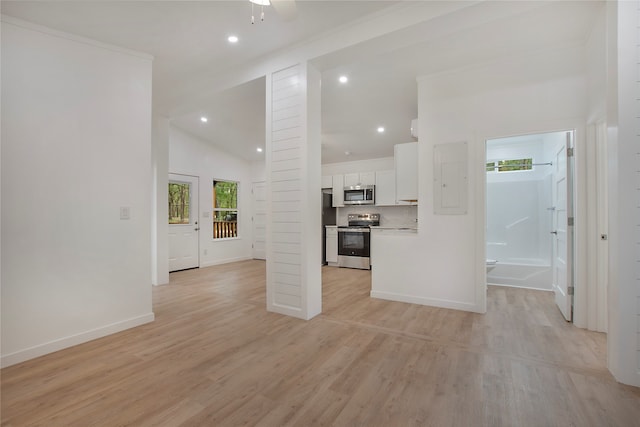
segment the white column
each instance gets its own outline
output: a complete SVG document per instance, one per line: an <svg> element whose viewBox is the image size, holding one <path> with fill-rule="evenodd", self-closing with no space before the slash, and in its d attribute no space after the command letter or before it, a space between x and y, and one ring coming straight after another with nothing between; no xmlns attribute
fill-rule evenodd
<svg viewBox="0 0 640 427"><path fill-rule="evenodd" d="M609 274L609 312L608 355L609 369L618 381L640 387L640 136L640 110L638 78L639 67L637 54L640 49L640 33L637 24L640 13L640 0L608 3L609 11L610 36L614 39L612 52L615 56L610 59L610 69L615 74L609 83L610 95L608 117L609 130L608 139L610 146L609 158L610 164L609 197L610 219Z"/></svg>
<svg viewBox="0 0 640 427"><path fill-rule="evenodd" d="M266 96L266 156L267 204L267 310L309 320L321 312L321 206L320 89L320 73L308 63L302 63L267 75Z"/></svg>

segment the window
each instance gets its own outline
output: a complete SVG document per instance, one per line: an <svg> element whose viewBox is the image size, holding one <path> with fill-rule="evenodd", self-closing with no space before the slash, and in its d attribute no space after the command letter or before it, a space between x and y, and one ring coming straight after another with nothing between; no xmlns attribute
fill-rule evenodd
<svg viewBox="0 0 640 427"><path fill-rule="evenodd" d="M186 183L170 182L168 185L168 200L169 206L168 215L169 224L190 224L190 184Z"/></svg>
<svg viewBox="0 0 640 427"><path fill-rule="evenodd" d="M527 158L525 159L513 159L496 161L486 162L486 172L492 172L496 171L499 172L520 171L533 170L533 158Z"/></svg>
<svg viewBox="0 0 640 427"><path fill-rule="evenodd" d="M238 183L231 181L213 180L213 239L230 238L234 238L238 236L237 220L238 216L237 200L238 188Z"/></svg>

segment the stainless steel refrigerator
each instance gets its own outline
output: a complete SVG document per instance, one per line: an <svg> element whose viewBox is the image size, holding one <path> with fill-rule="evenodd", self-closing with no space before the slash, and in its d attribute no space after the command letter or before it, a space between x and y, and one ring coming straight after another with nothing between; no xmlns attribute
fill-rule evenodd
<svg viewBox="0 0 640 427"><path fill-rule="evenodd" d="M326 225L336 225L336 209L332 205L332 189L322 189L322 265L327 265L326 256Z"/></svg>

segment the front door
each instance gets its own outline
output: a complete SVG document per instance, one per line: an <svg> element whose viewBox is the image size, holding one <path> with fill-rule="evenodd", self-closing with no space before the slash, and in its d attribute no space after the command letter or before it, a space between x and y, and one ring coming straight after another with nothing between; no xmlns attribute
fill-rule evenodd
<svg viewBox="0 0 640 427"><path fill-rule="evenodd" d="M185 175L169 174L168 200L169 204L169 272L199 267L199 235L198 212L198 177Z"/></svg>
<svg viewBox="0 0 640 427"><path fill-rule="evenodd" d="M572 145L573 132L567 132L566 137L555 145L553 165L554 171L552 179L553 227L552 233L553 237L552 267L553 273L553 288L555 295L555 301L560 310L567 321L572 321L572 292L569 291L572 284L572 226L569 226L569 219L572 215L571 211L572 205L571 174L569 168L567 151Z"/></svg>

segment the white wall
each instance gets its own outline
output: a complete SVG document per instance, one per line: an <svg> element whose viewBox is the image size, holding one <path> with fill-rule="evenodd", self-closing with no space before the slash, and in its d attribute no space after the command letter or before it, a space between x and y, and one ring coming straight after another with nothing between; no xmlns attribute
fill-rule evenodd
<svg viewBox="0 0 640 427"><path fill-rule="evenodd" d="M480 312L486 311L485 270L485 139L536 133L579 127L583 123L585 99L584 55L583 48L575 47L533 53L455 72L418 79L419 129L419 205L418 209L419 229L417 238L408 238L402 244L405 248L402 258L387 260L388 276L373 284L372 295L385 296L402 300ZM433 149L435 144L458 142L468 141L469 208L467 215L434 215L433 210Z"/></svg>
<svg viewBox="0 0 640 427"><path fill-rule="evenodd" d="M152 238L151 242L152 260L152 285L163 285L169 283L169 259L168 224L166 220L168 216L168 205L167 201L169 149L169 119L157 115L153 118L152 139L152 203L151 228Z"/></svg>
<svg viewBox="0 0 640 427"><path fill-rule="evenodd" d="M122 50L3 17L2 32L2 365L6 366L153 320L151 293L150 207L151 203L151 57ZM120 207L130 207L130 220L120 220Z"/></svg>
<svg viewBox="0 0 640 427"><path fill-rule="evenodd" d="M597 17L585 47L587 63L587 140L585 158L585 168L589 171L585 183L587 196L585 202L589 216L587 220L587 234L582 246L588 260L588 270L581 287L577 288L575 294L576 306L574 312L574 324L580 327L603 332L607 331L607 311L608 241L599 239L601 234L608 234L606 167L607 163L606 146L607 94L607 38L606 9L603 5Z"/></svg>
<svg viewBox="0 0 640 427"><path fill-rule="evenodd" d="M432 152L434 144L465 140L470 142L469 160L470 202L469 214L465 216L435 216L428 207L432 198L432 185L420 185L419 224L430 224L433 231L424 236L425 249L443 266L451 271L454 277L448 283L452 288L466 289L464 302L484 305L484 292L477 292L484 288L484 226L485 222L484 163L485 139L574 128L583 121L585 100L584 91L585 80L582 48L569 48L541 52L447 75L421 80L419 86L420 129L425 130L420 136L420 184L432 182ZM438 243L448 238L448 250L439 250ZM477 266L455 269L452 260L458 265Z"/></svg>
<svg viewBox="0 0 640 427"><path fill-rule="evenodd" d="M382 158L356 161L348 161L337 163L333 163L323 164L321 168L322 170L322 176L331 175L351 173L370 172L389 170L394 169L394 157L386 157ZM406 142L404 141L399 141L398 143Z"/></svg>
<svg viewBox="0 0 640 427"><path fill-rule="evenodd" d="M594 26L585 46L586 52L586 66L588 81L588 88L587 121L591 123L605 118L607 114L607 78L608 70L606 58L607 52L607 34L606 11L603 4L602 11L597 16Z"/></svg>
<svg viewBox="0 0 640 427"><path fill-rule="evenodd" d="M252 231L251 216L252 163L233 156L209 143L174 126L170 126L169 149L169 173L190 175L199 177L199 208L200 236L199 243L200 267L203 267L251 258ZM232 239L213 239L212 206L213 202L212 189L214 179L235 181L239 182L238 193L238 238ZM209 212L209 218L203 216L203 212Z"/></svg>
<svg viewBox="0 0 640 427"><path fill-rule="evenodd" d="M262 182L266 181L266 165L264 160L262 161L258 161L254 162L251 164L252 172L252 181L255 182Z"/></svg>

